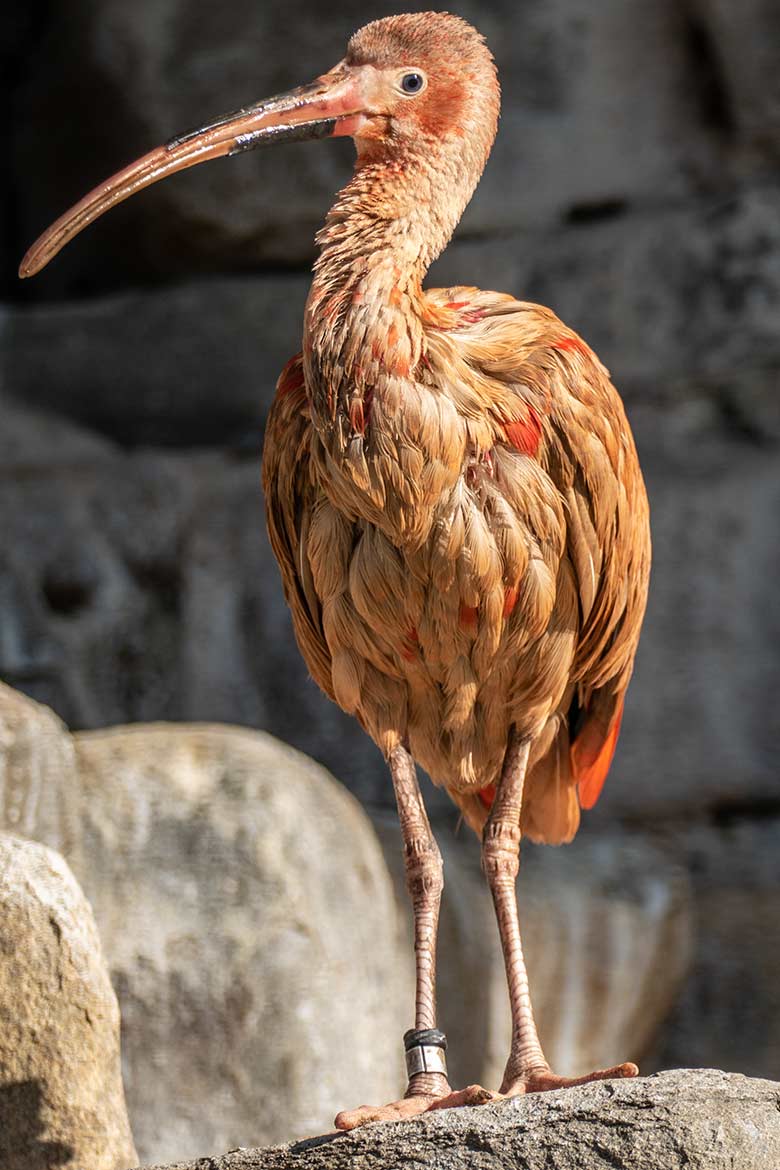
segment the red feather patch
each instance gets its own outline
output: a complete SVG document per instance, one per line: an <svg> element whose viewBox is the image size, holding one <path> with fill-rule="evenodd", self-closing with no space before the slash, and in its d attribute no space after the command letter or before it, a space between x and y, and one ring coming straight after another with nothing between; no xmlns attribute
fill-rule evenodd
<svg viewBox="0 0 780 1170"><path fill-rule="evenodd" d="M477 795L484 806L489 809L491 808L496 794L496 784L491 784L478 791Z"/></svg>
<svg viewBox="0 0 780 1170"><path fill-rule="evenodd" d="M404 640L401 649L401 654L404 659L408 661L412 661L417 657L419 646L419 640L416 628L411 627L404 636Z"/></svg>
<svg viewBox="0 0 780 1170"><path fill-rule="evenodd" d="M518 420L505 424L504 429L508 442L520 452L531 456L536 454L542 434L542 426L540 418L534 409L529 405L527 409L528 416L526 420Z"/></svg>
<svg viewBox="0 0 780 1170"><path fill-rule="evenodd" d="M279 397L302 390L304 386L304 377L300 353L291 359L284 367L280 375L277 386L277 393Z"/></svg>
<svg viewBox="0 0 780 1170"><path fill-rule="evenodd" d="M506 586L505 591L503 613L505 619L509 617L513 611L517 602L518 596L518 585Z"/></svg>
<svg viewBox="0 0 780 1170"><path fill-rule="evenodd" d="M587 355L590 353L589 347L580 338L576 337L563 337L552 343L551 347L555 349L566 351L575 351Z"/></svg>
<svg viewBox="0 0 780 1170"><path fill-rule="evenodd" d="M476 625L478 611L478 607L473 607L461 604L459 612L459 620L462 627L472 627Z"/></svg>

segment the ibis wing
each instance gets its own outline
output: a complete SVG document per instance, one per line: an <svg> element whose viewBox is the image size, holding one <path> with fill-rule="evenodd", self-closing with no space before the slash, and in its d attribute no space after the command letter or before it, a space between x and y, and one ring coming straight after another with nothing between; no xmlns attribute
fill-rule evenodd
<svg viewBox="0 0 780 1170"><path fill-rule="evenodd" d="M285 368L277 385L277 392L267 420L263 459L263 482L269 538L281 572L285 597L291 612L295 634L302 653L316 683L330 698L334 699L330 655L322 628L320 604L314 589L306 548L308 526L313 506L313 488L309 473L309 452L311 426L304 388L301 355L297 355Z"/></svg>
<svg viewBox="0 0 780 1170"><path fill-rule="evenodd" d="M547 308L467 287L428 292L439 309L457 305L459 316L454 334L459 350L493 389L487 411L497 419L496 439L537 460L556 487L565 506L565 557L570 564L578 601L575 653L566 702L573 696L571 709L559 712L571 741L571 777L577 782L584 807L595 803L614 753L626 691L631 675L646 603L650 561L650 537L647 499L634 442L621 400L605 368L586 344Z"/></svg>

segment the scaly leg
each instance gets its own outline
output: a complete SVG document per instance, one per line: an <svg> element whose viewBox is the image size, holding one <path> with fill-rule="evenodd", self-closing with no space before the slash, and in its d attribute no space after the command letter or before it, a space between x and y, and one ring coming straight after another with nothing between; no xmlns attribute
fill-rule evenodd
<svg viewBox="0 0 780 1170"><path fill-rule="evenodd" d="M413 1046L407 1055L409 1068L425 1065L430 1067L411 1072L405 1098L382 1107L364 1106L338 1114L334 1122L339 1129L351 1129L370 1121L397 1120L425 1111L433 1105L460 1104L461 1100L476 1104L492 1097L491 1093L476 1086L472 1095L469 1090L453 1095L444 1070L443 1051L437 1044L445 1040L436 1028L435 958L439 911L443 884L443 868L441 855L431 830L418 784L414 762L407 750L400 746L391 753L389 760L402 831L407 888L411 897L414 917L416 975L415 1028L404 1038Z"/></svg>
<svg viewBox="0 0 780 1170"><path fill-rule="evenodd" d="M626 1063L577 1078L565 1078L554 1074L544 1056L534 1020L522 947L516 896L516 879L519 868L520 822L524 780L531 743L522 741L512 731L494 802L483 832L482 864L493 898L504 958L510 999L512 1026L511 1048L500 1092L509 1095L587 1083L594 1080L637 1076L637 1065Z"/></svg>

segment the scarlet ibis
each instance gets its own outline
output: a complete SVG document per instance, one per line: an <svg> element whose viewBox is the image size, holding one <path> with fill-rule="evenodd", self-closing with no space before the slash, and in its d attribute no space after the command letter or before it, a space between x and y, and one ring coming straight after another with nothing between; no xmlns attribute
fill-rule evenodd
<svg viewBox="0 0 780 1170"><path fill-rule="evenodd" d="M499 90L494 62L482 36L464 20L446 13L417 13L376 20L354 34L342 62L310 84L240 110L171 140L105 182L49 228L23 259L21 276L35 274L73 236L118 201L183 168L267 143L350 135L357 147L354 175L338 196L317 239L320 249L303 323L303 348L282 371L267 426L263 473L268 525L299 647L316 683L371 734L388 762L398 805L415 926L416 992L414 1027L405 1037L409 1085L402 1101L339 1113L339 1128L497 1097L479 1085L453 1092L446 1075L444 1034L436 1027L435 950L443 866L418 787L415 760L446 790L481 837L483 870L492 893L506 966L512 1017L511 1048L499 1094L514 1094L638 1073L630 1062L568 1080L553 1073L543 1054L531 1008L515 892L521 834L548 844L569 841L578 829L581 810L595 803L612 761L645 606L650 560L648 505L635 447L620 398L591 348L547 308L471 287L422 289L426 271L448 241L483 171L497 129ZM366 1022L344 1044L358 1044Z"/></svg>

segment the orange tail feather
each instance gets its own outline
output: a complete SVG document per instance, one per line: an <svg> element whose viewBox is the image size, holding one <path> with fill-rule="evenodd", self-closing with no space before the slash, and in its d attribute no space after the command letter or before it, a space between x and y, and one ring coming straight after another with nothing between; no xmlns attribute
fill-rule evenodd
<svg viewBox="0 0 780 1170"><path fill-rule="evenodd" d="M572 771L577 782L580 806L584 809L590 809L596 804L607 776L615 751L622 721L623 707L621 703L616 716L605 738L597 724L586 724L571 746Z"/></svg>

